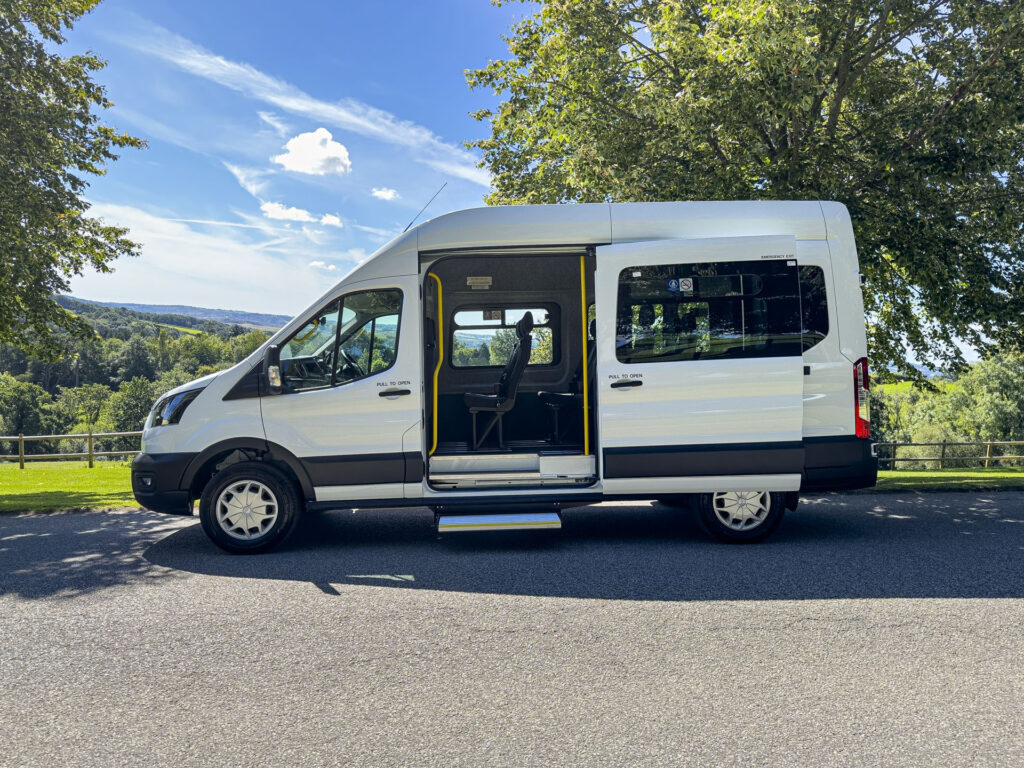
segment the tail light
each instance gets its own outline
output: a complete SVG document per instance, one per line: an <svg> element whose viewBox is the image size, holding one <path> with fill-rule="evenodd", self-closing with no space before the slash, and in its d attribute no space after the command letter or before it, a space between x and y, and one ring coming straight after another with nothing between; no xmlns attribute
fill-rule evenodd
<svg viewBox="0 0 1024 768"><path fill-rule="evenodd" d="M854 379L855 433L857 438L870 438L870 403L869 396L870 384L867 358L861 358L854 365Z"/></svg>

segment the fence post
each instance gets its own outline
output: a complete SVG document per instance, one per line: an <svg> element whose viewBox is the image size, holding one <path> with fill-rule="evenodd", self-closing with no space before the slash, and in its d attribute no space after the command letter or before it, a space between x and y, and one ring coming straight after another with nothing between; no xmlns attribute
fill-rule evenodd
<svg viewBox="0 0 1024 768"><path fill-rule="evenodd" d="M992 440L987 441L985 460L984 466L986 469L990 467L990 462L992 455Z"/></svg>
<svg viewBox="0 0 1024 768"><path fill-rule="evenodd" d="M898 443L893 442L891 447L890 466L890 470L896 470L897 466L896 460L897 456Z"/></svg>
<svg viewBox="0 0 1024 768"><path fill-rule="evenodd" d="M87 441L88 463L89 469L94 468L93 445L93 438L92 427L89 428Z"/></svg>
<svg viewBox="0 0 1024 768"><path fill-rule="evenodd" d="M947 443L944 439L942 442L939 462L938 466L939 470L944 468L945 459L947 447Z"/></svg>
<svg viewBox="0 0 1024 768"><path fill-rule="evenodd" d="M24 437L23 433L19 433L19 442L19 465L22 470L25 468L25 460Z"/></svg>

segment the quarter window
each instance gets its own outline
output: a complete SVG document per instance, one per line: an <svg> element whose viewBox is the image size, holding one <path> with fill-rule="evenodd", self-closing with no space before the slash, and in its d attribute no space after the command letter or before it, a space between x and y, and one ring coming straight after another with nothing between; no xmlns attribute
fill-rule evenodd
<svg viewBox="0 0 1024 768"><path fill-rule="evenodd" d="M499 308L464 310L455 311L452 336L452 364L457 367L501 367L507 363L516 340L515 326L529 310L532 314L534 322L533 339L529 365L548 365L554 361L551 311L541 308Z"/></svg>
<svg viewBox="0 0 1024 768"><path fill-rule="evenodd" d="M622 271L619 278L616 336L616 357L623 363L665 362L691 360L789 356L800 356L802 346L800 292L797 269L793 262L772 260L630 267Z"/></svg>
<svg viewBox="0 0 1024 768"><path fill-rule="evenodd" d="M803 344L803 350L808 350L820 342L828 335L829 329L827 294L824 271L820 266L799 266L799 275L801 301Z"/></svg>

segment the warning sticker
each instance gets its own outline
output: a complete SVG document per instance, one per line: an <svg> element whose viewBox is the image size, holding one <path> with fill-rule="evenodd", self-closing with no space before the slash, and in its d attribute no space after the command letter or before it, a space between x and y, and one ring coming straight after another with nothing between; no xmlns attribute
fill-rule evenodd
<svg viewBox="0 0 1024 768"><path fill-rule="evenodd" d="M492 285L492 276L467 276L466 281L467 286L474 290L488 290Z"/></svg>
<svg viewBox="0 0 1024 768"><path fill-rule="evenodd" d="M679 291L686 293L693 293L693 278L683 278L679 280Z"/></svg>

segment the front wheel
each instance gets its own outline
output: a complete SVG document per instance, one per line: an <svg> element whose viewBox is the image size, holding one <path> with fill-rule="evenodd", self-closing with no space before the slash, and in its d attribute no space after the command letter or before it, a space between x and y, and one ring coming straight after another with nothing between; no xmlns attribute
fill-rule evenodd
<svg viewBox="0 0 1024 768"><path fill-rule="evenodd" d="M256 553L265 552L279 545L292 531L301 511L302 504L294 483L276 468L255 462L246 462L234 465L217 474L207 484L200 499L200 519L204 531L217 546L232 553Z"/></svg>
<svg viewBox="0 0 1024 768"><path fill-rule="evenodd" d="M711 493L700 494L697 504L699 522L708 533L722 541L730 543L750 543L763 540L772 533L781 521L785 511L784 494L764 491L722 491Z"/></svg>

